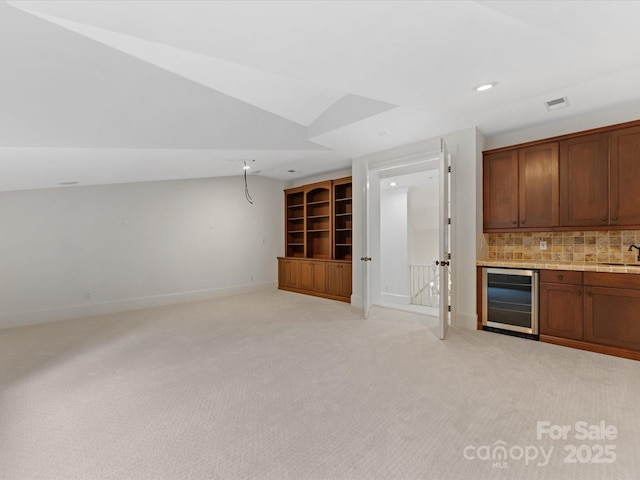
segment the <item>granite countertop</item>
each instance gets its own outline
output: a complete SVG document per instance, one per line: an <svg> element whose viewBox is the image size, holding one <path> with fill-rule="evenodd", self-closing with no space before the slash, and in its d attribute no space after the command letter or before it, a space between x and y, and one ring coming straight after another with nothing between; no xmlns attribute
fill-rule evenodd
<svg viewBox="0 0 640 480"><path fill-rule="evenodd" d="M640 262L636 265L622 265L624 264L612 265L603 263L585 262L567 262L543 260L503 260L488 259L476 261L477 266L496 267L505 267L531 269L564 270L599 272L640 274Z"/></svg>

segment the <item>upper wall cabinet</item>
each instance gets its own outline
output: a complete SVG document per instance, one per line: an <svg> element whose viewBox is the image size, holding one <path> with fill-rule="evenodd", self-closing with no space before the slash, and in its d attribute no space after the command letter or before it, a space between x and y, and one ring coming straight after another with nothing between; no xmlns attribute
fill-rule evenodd
<svg viewBox="0 0 640 480"><path fill-rule="evenodd" d="M560 186L561 224L566 226L609 225L609 202L608 198L609 182L608 155L608 135L603 133L572 138L560 142Z"/></svg>
<svg viewBox="0 0 640 480"><path fill-rule="evenodd" d="M519 227L553 227L559 225L559 195L558 172L558 146L556 142L519 149Z"/></svg>
<svg viewBox="0 0 640 480"><path fill-rule="evenodd" d="M640 226L640 190L639 186L640 176L640 126L623 129L611 132L609 140L610 146L610 200L611 224L625 226L633 225Z"/></svg>
<svg viewBox="0 0 640 480"><path fill-rule="evenodd" d="M640 228L640 190L637 186L640 178L640 120L628 124L613 126L551 139L547 142L535 142L510 149L502 149L485 153L483 166L484 226L485 231L512 231L516 229L539 230L611 229Z"/></svg>
<svg viewBox="0 0 640 480"><path fill-rule="evenodd" d="M499 229L516 228L518 224L518 155L516 150L485 155L483 165L483 205L483 219L485 229Z"/></svg>
<svg viewBox="0 0 640 480"><path fill-rule="evenodd" d="M484 200L483 220L485 229L509 229L535 227L553 227L559 225L558 146L557 141L525 148L509 150L485 155L483 168Z"/></svg>

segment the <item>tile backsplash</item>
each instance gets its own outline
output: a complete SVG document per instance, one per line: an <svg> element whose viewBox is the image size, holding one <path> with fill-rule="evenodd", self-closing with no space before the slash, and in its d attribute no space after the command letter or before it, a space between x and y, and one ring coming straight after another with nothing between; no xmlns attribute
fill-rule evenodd
<svg viewBox="0 0 640 480"><path fill-rule="evenodd" d="M640 230L626 230L624 231L587 231L565 232L534 232L512 233L490 233L486 234L488 249L488 259L505 260L535 260L598 263L616 262L633 264L637 262L638 252L634 249L633 253L628 251L630 244L640 245ZM547 249L542 251L539 244L544 240L547 244Z"/></svg>

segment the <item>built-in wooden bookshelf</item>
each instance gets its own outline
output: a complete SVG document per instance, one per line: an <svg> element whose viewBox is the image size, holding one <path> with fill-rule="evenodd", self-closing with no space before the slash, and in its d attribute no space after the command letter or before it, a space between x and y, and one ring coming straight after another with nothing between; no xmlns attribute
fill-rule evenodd
<svg viewBox="0 0 640 480"><path fill-rule="evenodd" d="M350 301L351 289L352 229L352 185L351 176L340 179L311 184L285 190L285 257L279 257L279 288L344 301Z"/></svg>
<svg viewBox="0 0 640 480"><path fill-rule="evenodd" d="M334 240L333 244L334 250L332 258L342 260L352 260L352 182L350 177L343 179L337 180L333 182L333 197L334 201L333 210L334 219L333 224L334 228L333 235Z"/></svg>
<svg viewBox="0 0 640 480"><path fill-rule="evenodd" d="M324 182L327 184L322 184L314 187L306 192L306 215L307 251L306 258L323 259L331 259L331 182Z"/></svg>
<svg viewBox="0 0 640 480"><path fill-rule="evenodd" d="M299 257L301 258L305 256L305 212L304 191L301 189L295 189L285 196L286 204L285 220L286 218L286 250L285 255L288 257Z"/></svg>

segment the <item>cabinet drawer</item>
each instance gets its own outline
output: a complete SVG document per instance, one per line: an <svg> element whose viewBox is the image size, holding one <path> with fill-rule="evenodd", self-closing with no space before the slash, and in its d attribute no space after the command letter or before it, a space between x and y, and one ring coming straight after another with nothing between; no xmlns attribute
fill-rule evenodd
<svg viewBox="0 0 640 480"><path fill-rule="evenodd" d="M636 290L640 289L640 274L615 273L593 272L585 272L584 281L585 285L595 286L610 287L625 289L634 289Z"/></svg>
<svg viewBox="0 0 640 480"><path fill-rule="evenodd" d="M563 284L582 285L583 281L583 272L577 271L553 270L541 270L540 275L540 283L556 283Z"/></svg>

